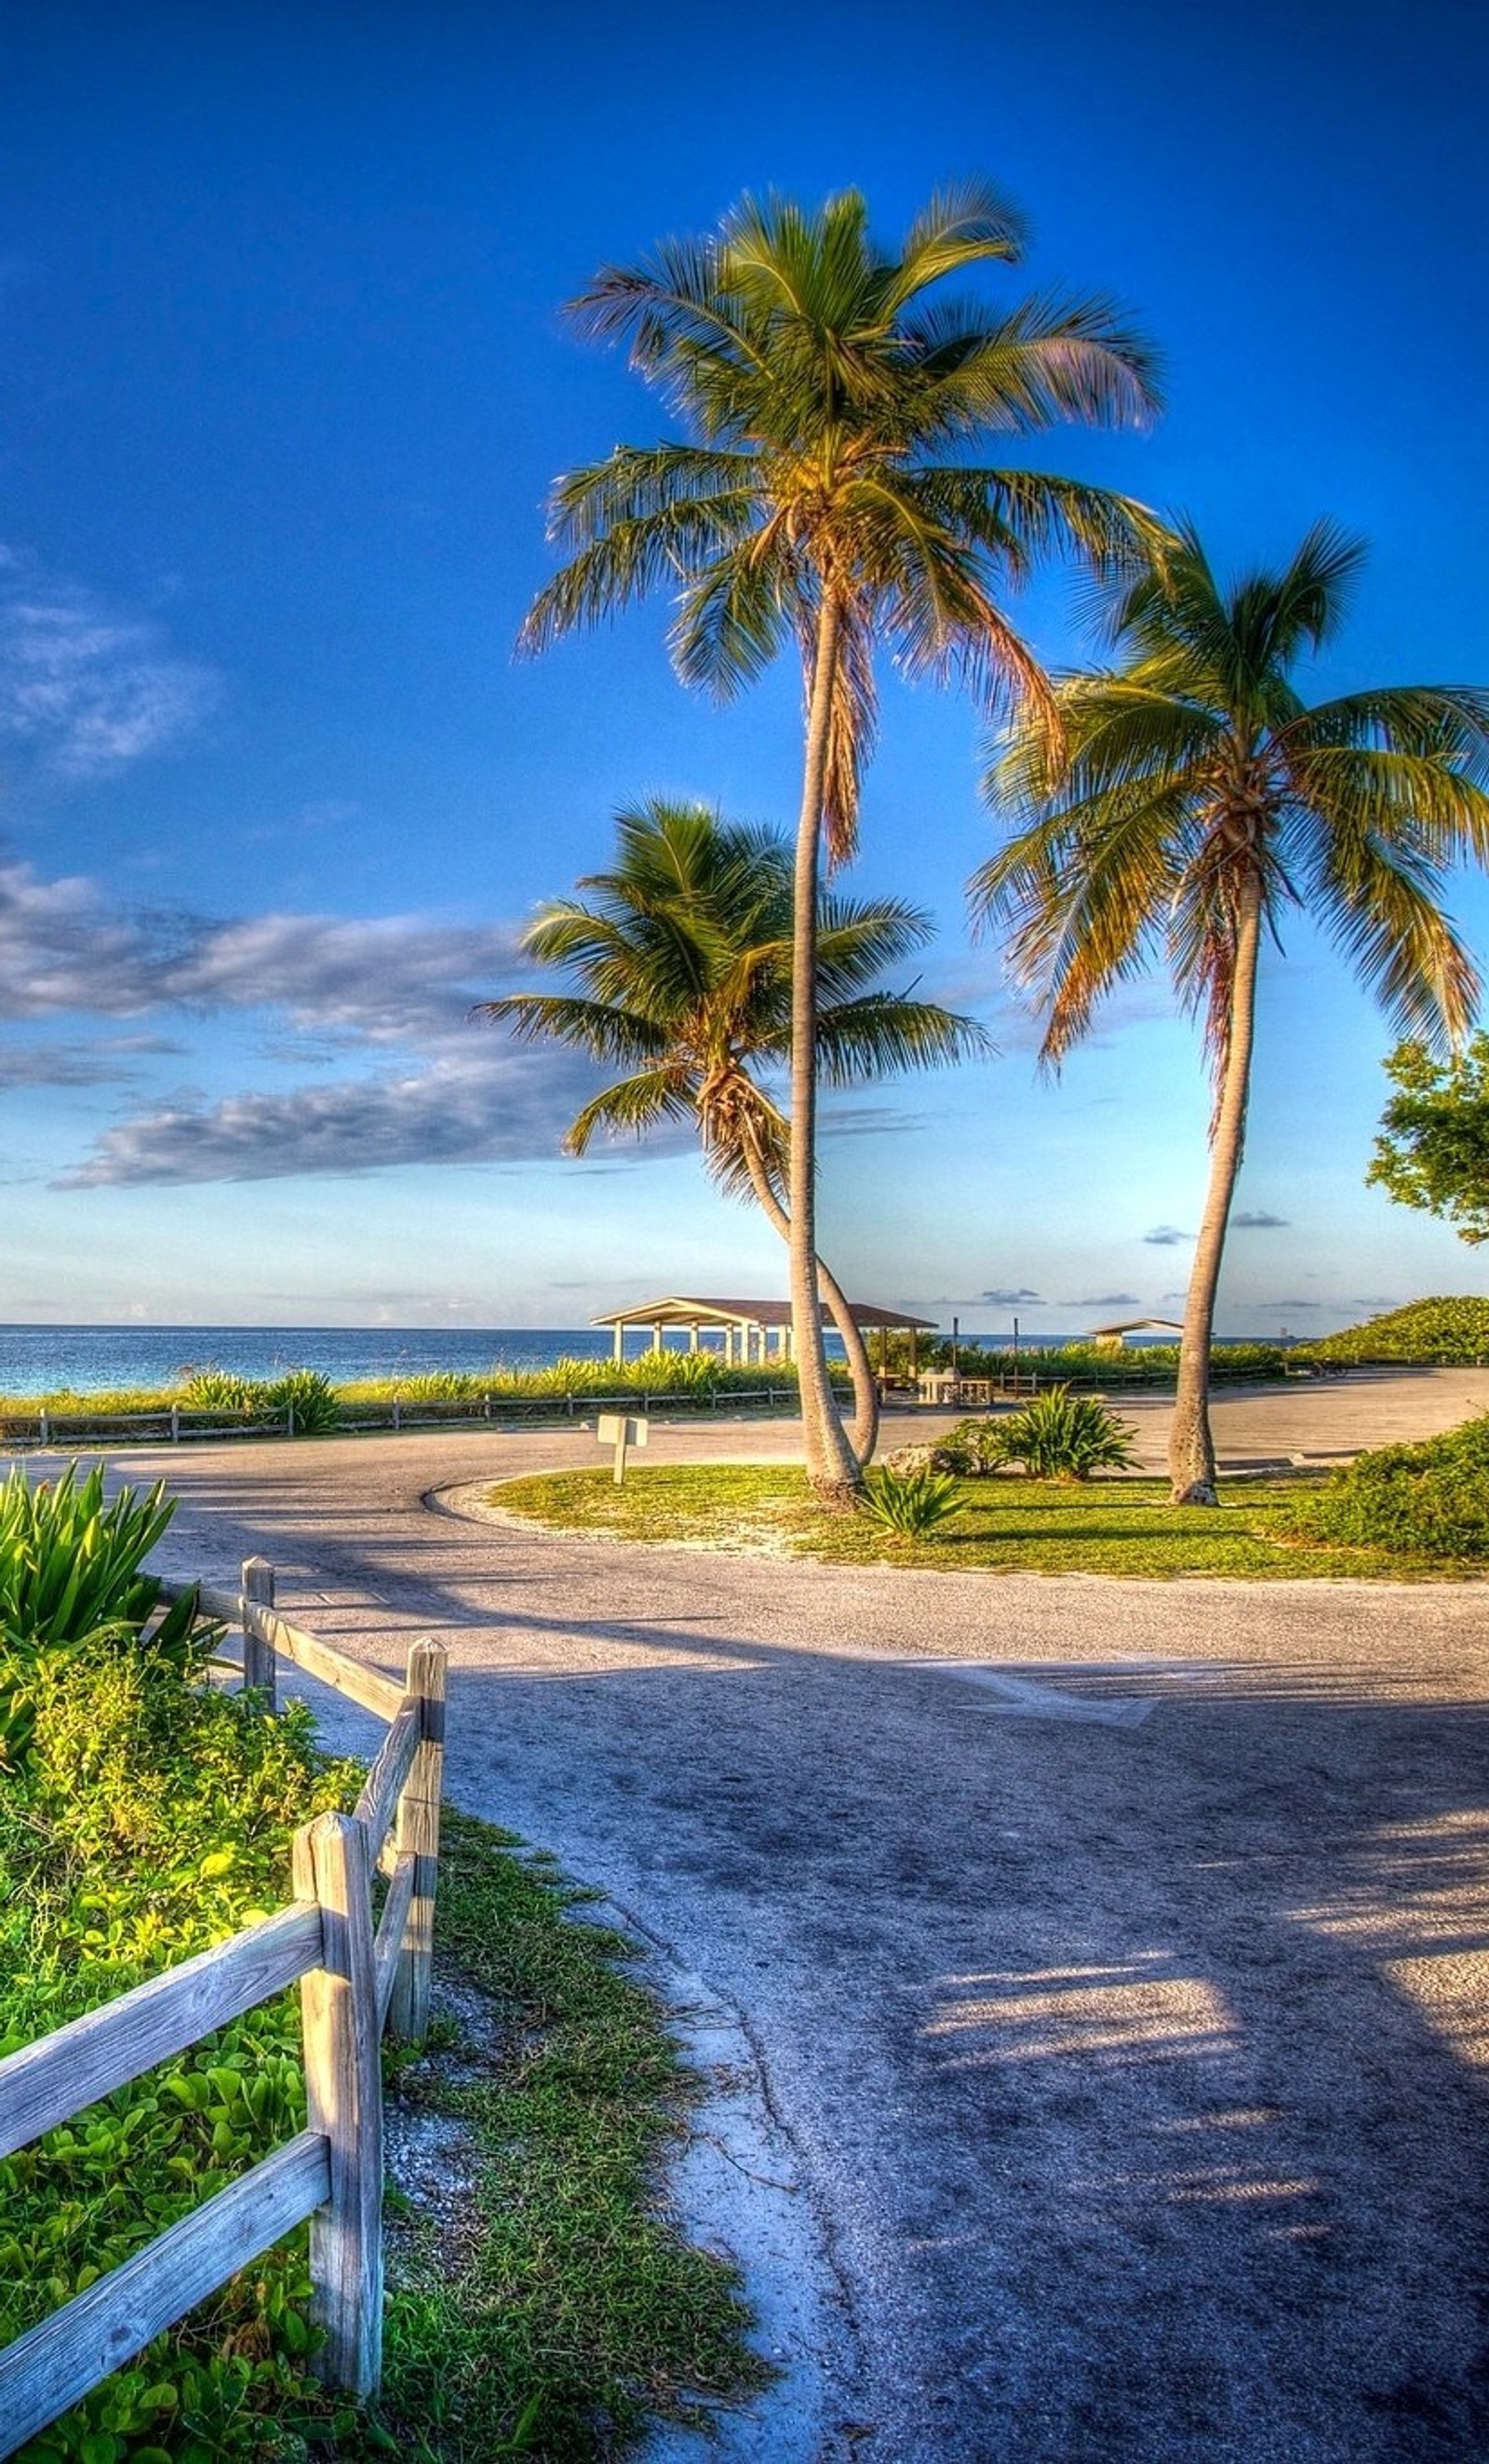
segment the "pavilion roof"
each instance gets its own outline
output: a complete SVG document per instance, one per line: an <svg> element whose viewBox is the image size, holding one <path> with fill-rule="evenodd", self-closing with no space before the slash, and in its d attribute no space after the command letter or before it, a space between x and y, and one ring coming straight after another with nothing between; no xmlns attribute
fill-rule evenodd
<svg viewBox="0 0 1489 2464"><path fill-rule="evenodd" d="M731 1324L771 1327L790 1326L790 1304L782 1300L675 1295L665 1296L591 1319L592 1324L602 1327L644 1325L702 1328ZM912 1315L905 1310L854 1301L849 1304L855 1323L864 1328L934 1331L936 1322Z"/></svg>

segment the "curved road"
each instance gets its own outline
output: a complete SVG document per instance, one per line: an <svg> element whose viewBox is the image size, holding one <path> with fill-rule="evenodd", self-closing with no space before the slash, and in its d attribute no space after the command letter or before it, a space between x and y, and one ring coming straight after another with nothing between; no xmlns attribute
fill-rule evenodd
<svg viewBox="0 0 1489 2464"><path fill-rule="evenodd" d="M1478 1588L1144 1583L870 1572L558 1539L430 1510L425 1493L595 1455L591 1437L480 1433L135 1455L129 1476L164 1471L184 1500L162 1564L231 1583L242 1554L270 1556L289 1613L366 1658L395 1667L413 1634L436 1633L452 1650L449 1788L457 1800L521 1832L605 1890L744 2018L829 2257L840 2313L821 2400L736 2452L894 2464L1382 2464L1489 2453L1489 1651ZM655 1432L651 1456L787 1451L778 1429Z"/></svg>

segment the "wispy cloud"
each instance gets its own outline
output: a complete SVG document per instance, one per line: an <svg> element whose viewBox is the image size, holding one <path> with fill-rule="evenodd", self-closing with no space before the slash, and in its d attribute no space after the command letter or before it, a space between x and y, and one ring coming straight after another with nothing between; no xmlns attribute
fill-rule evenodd
<svg viewBox="0 0 1489 2464"><path fill-rule="evenodd" d="M1139 1295L1119 1291L1063 1301L1059 1306L1075 1309L1092 1309L1135 1306L1139 1305Z"/></svg>
<svg viewBox="0 0 1489 2464"><path fill-rule="evenodd" d="M103 1133L89 1158L56 1184L70 1188L262 1179L310 1175L360 1175L399 1166L529 1160L557 1154L564 1129L594 1083L582 1064L567 1055L528 1053L493 1040L462 1053L443 1052L427 1067L278 1092L244 1093L211 1104L167 1106L117 1125Z"/></svg>
<svg viewBox="0 0 1489 2464"><path fill-rule="evenodd" d="M1288 1221L1264 1210L1240 1211L1231 1219L1231 1229L1250 1229L1287 1228Z"/></svg>
<svg viewBox="0 0 1489 2464"><path fill-rule="evenodd" d="M981 1302L990 1305L1007 1307L1031 1306L1046 1306L1037 1292L1026 1287L1018 1288L996 1288L984 1290L979 1296Z"/></svg>
<svg viewBox="0 0 1489 2464"><path fill-rule="evenodd" d="M15 551L0 548L0 737L33 753L43 767L63 781L84 783L151 756L168 752L194 734L221 698L221 682L210 667L177 654L156 621L111 606L101 596L69 580L44 575Z"/></svg>
<svg viewBox="0 0 1489 2464"><path fill-rule="evenodd" d="M1171 1225L1161 1223L1142 1236L1146 1244L1163 1247L1171 1247L1183 1244L1195 1237Z"/></svg>

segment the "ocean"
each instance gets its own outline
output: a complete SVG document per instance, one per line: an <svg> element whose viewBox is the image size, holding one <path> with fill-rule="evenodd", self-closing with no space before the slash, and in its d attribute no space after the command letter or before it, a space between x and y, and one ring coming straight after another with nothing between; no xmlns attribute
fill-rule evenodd
<svg viewBox="0 0 1489 2464"><path fill-rule="evenodd" d="M119 1389L169 1387L197 1368L211 1366L254 1377L273 1377L291 1368L314 1368L338 1384L439 1370L471 1372L548 1367L560 1358L608 1359L613 1346L609 1331L591 1328L560 1330L77 1325L0 1325L0 1393L20 1398L66 1389L84 1394ZM1009 1334L961 1335L962 1348L1007 1349ZM1024 1335L1018 1348L1031 1353L1081 1336ZM645 1337L634 1333L626 1339L628 1356L646 1349ZM828 1353L841 1356L841 1344L829 1330Z"/></svg>

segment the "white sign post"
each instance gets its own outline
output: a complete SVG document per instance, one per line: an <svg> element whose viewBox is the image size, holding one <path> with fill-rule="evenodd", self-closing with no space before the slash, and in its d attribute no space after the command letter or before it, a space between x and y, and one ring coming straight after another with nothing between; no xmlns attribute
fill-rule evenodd
<svg viewBox="0 0 1489 2464"><path fill-rule="evenodd" d="M619 1486L624 1483L627 1453L629 1446L645 1447L648 1441L648 1422L646 1419L606 1414L601 1414L597 1425L597 1440L602 1445L612 1443L615 1448L614 1484Z"/></svg>

